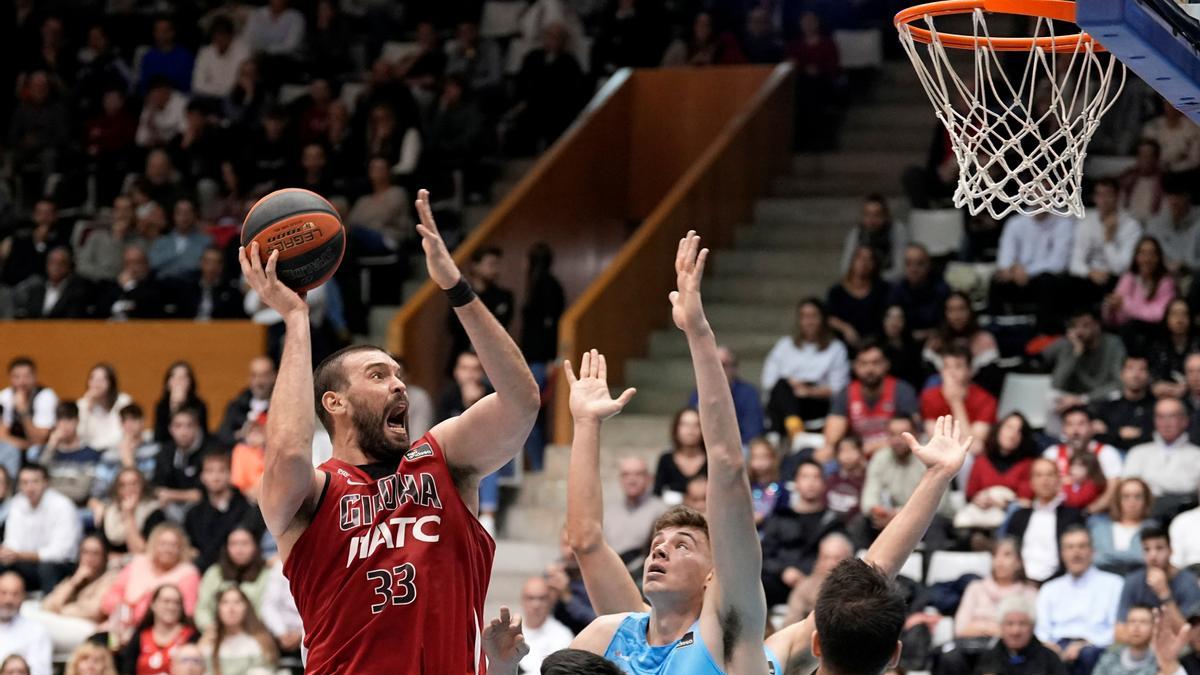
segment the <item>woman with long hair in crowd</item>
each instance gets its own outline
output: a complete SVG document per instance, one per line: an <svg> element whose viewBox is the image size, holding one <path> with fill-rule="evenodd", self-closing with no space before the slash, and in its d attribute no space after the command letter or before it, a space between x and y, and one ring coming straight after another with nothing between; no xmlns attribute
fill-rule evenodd
<svg viewBox="0 0 1200 675"><path fill-rule="evenodd" d="M954 675L971 672L978 657L1001 633L1001 624L997 615L1001 602L1009 597L1019 596L1032 605L1036 604L1037 588L1026 579L1018 541L1014 538L1005 537L994 546L990 577L971 581L966 587L954 618L955 641L943 647L935 661L934 672L938 675Z"/></svg>
<svg viewBox="0 0 1200 675"><path fill-rule="evenodd" d="M832 396L849 382L849 362L845 344L834 335L824 303L815 297L802 299L796 306L793 333L779 338L765 359L762 370L762 390L769 397L766 412L773 431L786 436L790 425L796 433L806 426L813 431L820 430L828 413Z"/></svg>
<svg viewBox="0 0 1200 675"><path fill-rule="evenodd" d="M953 291L946 299L943 306L943 320L932 335L927 339L922 352L923 358L935 372L941 369L941 355L950 345L957 345L968 350L971 355L971 368L975 381L996 395L1003 376L994 366L1000 355L997 343L993 335L980 327L969 296L959 291ZM984 370L997 371L994 377L985 376Z"/></svg>
<svg viewBox="0 0 1200 675"><path fill-rule="evenodd" d="M117 375L115 369L109 363L101 363L94 366L88 373L85 392L77 402L79 417L77 434L82 444L97 450L102 451L115 447L122 439L122 425L119 413L121 409L133 402L130 395L119 391Z"/></svg>
<svg viewBox="0 0 1200 675"><path fill-rule="evenodd" d="M179 525L168 521L160 524L152 530L147 540L146 552L135 556L119 575L116 581L103 598L102 608L110 617L110 628L125 637L124 633L141 622L150 606L157 588L169 584L181 593L187 614L194 612L199 584L199 573L187 558L190 546L186 533Z"/></svg>
<svg viewBox="0 0 1200 675"><path fill-rule="evenodd" d="M95 516L96 528L113 554L144 554L150 532L167 518L159 506L158 501L149 494L145 478L137 468L127 467L118 472L111 488L111 493L107 502L101 502Z"/></svg>
<svg viewBox="0 0 1200 675"><path fill-rule="evenodd" d="M117 570L109 568L108 551L102 538L94 533L84 537L80 544L76 570L57 585L43 599L34 616L48 631L57 650L68 649L95 634L106 617L102 607L102 599L118 576Z"/></svg>
<svg viewBox="0 0 1200 675"><path fill-rule="evenodd" d="M852 349L856 347L866 338L879 336L882 332L882 318L886 307L888 288L880 276L880 265L877 251L868 245L860 244L854 250L843 278L829 289L826 300L830 325Z"/></svg>
<svg viewBox="0 0 1200 675"><path fill-rule="evenodd" d="M1157 334L1147 347L1147 359L1152 380L1152 393L1157 398L1182 398L1188 393L1185 378L1185 362L1187 355L1200 350L1200 338L1197 334L1190 307L1184 298L1175 298L1167 306Z"/></svg>
<svg viewBox="0 0 1200 675"><path fill-rule="evenodd" d="M219 592L217 599L216 621L205 634L200 644L209 661L209 671L214 675L247 675L255 669L272 667L278 660L278 653L274 639L262 623L250 602L240 588L232 586Z"/></svg>
<svg viewBox="0 0 1200 675"><path fill-rule="evenodd" d="M171 670L171 656L174 649L180 645L197 641L198 634L185 609L185 599L179 588L172 584L163 584L153 591L146 611L134 628L130 639L120 654L121 672L136 675L168 675Z"/></svg>
<svg viewBox="0 0 1200 675"><path fill-rule="evenodd" d="M1144 236L1138 242L1129 268L1119 279L1114 290L1104 298L1103 315L1106 325L1120 328L1127 347L1133 352L1143 352L1145 339L1161 324L1169 304L1178 294L1174 280L1168 272L1161 246L1154 237Z"/></svg>
<svg viewBox="0 0 1200 675"><path fill-rule="evenodd" d="M73 652L65 668L64 675L117 675L116 667L112 653L105 647L92 642L83 642Z"/></svg>
<svg viewBox="0 0 1200 675"><path fill-rule="evenodd" d="M704 442L701 434L699 414L695 408L684 408L677 412L672 421L671 447L660 455L655 474L653 492L669 505L681 504L689 481L707 471L707 460Z"/></svg>
<svg viewBox="0 0 1200 675"><path fill-rule="evenodd" d="M880 344L890 364L889 374L912 385L915 391L923 391L926 377L921 355L921 344L914 339L910 330L908 317L902 305L892 304L884 311Z"/></svg>
<svg viewBox="0 0 1200 675"><path fill-rule="evenodd" d="M971 509L960 510L955 519L955 526L961 528L991 530L1003 522L1005 510L1013 500L1030 500L1033 496L1030 480L1032 461L1041 454L1034 440L1032 429L1024 416L1015 412L1009 414L992 427L983 444L982 452L973 459L965 492Z"/></svg>
<svg viewBox="0 0 1200 675"><path fill-rule="evenodd" d="M780 477L780 460L779 453L771 443L763 437L751 439L748 445L749 455L747 466L756 525L761 527L763 521L778 509L789 504L789 493L786 487L786 482Z"/></svg>
<svg viewBox="0 0 1200 675"><path fill-rule="evenodd" d="M208 430L207 406L205 401L197 395L197 381L191 364L186 361L177 361L170 365L165 374L162 394L155 408L155 440L161 443L170 440L168 428L172 415L185 407L198 411L200 429Z"/></svg>
<svg viewBox="0 0 1200 675"><path fill-rule="evenodd" d="M1140 478L1124 478L1119 480L1108 513L1096 513L1088 519L1088 528L1092 537L1095 565L1100 569L1122 575L1139 568L1144 564L1140 533L1144 527L1158 523L1150 517L1154 503L1153 494L1148 485Z"/></svg>
<svg viewBox="0 0 1200 675"><path fill-rule="evenodd" d="M701 11L694 16L689 34L675 39L664 52L661 65L665 67L678 66L705 66L722 64L745 63L745 58L736 39L730 33L718 30L712 13Z"/></svg>
<svg viewBox="0 0 1200 675"><path fill-rule="evenodd" d="M217 563L208 568L201 579L194 621L201 631L207 631L214 621L217 609L217 595L221 589L232 585L239 586L257 613L261 606L263 596L270 578L268 566L261 554L258 539L250 529L239 525L229 533Z"/></svg>

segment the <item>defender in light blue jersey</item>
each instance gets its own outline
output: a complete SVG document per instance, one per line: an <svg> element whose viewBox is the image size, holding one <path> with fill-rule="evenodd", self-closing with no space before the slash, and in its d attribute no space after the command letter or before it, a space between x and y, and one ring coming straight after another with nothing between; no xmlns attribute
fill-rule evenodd
<svg viewBox="0 0 1200 675"><path fill-rule="evenodd" d="M716 340L702 308L700 285L708 253L693 231L679 241L675 263L677 290L669 295L674 323L687 337L697 384L700 422L707 453L707 498L708 517L682 505L668 510L655 524L650 552L643 566L643 588L650 612L617 554L602 539L598 460L600 422L618 412L634 393L630 390L614 401L608 393L604 357L593 351L583 356L578 380L566 363L575 433L568 479L568 539L578 558L591 601L601 616L579 635L571 646L605 656L631 675L766 675L773 671L762 641L767 615L761 580L761 553L731 391L719 358Z"/></svg>

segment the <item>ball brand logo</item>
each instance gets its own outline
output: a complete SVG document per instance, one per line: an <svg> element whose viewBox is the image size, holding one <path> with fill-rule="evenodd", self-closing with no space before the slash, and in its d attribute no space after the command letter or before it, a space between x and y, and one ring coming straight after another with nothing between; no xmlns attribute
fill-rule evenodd
<svg viewBox="0 0 1200 675"><path fill-rule="evenodd" d="M313 241L317 238L324 236L323 232L311 221L306 220L297 224L285 226L278 231L270 235L267 240L267 250L277 250L282 253L290 249Z"/></svg>

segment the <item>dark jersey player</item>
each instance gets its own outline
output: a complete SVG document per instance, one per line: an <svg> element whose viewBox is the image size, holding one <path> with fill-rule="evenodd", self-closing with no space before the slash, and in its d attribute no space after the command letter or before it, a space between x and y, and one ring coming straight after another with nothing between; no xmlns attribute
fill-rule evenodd
<svg viewBox="0 0 1200 675"><path fill-rule="evenodd" d="M272 397L260 503L267 525L278 541L285 572L304 623L308 673L482 675L487 669L482 637L484 604L495 544L475 518L478 480L515 457L532 426L539 406L539 390L515 343L465 284L434 224L424 189L417 200L420 233L431 279L447 292L495 390L455 418L440 423L421 438L410 441L407 431L407 399L398 364L385 352L375 347L351 347L330 356L312 372L308 312L304 299L277 280L275 252L263 266L256 245L239 253L243 274L262 300L282 315L287 329L277 382ZM333 458L314 470L311 455L314 406L333 443Z"/></svg>

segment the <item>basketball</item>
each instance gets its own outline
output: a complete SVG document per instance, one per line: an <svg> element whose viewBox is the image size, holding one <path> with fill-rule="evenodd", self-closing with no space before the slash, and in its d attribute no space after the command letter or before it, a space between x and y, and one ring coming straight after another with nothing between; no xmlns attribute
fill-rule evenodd
<svg viewBox="0 0 1200 675"><path fill-rule="evenodd" d="M262 259L265 264L272 250L278 250L277 275L284 284L298 292L306 291L321 285L333 275L342 260L346 246L346 233L336 209L320 195L304 189L286 188L269 193L257 201L247 214L241 232L241 244L248 248L252 242L258 242Z"/></svg>

